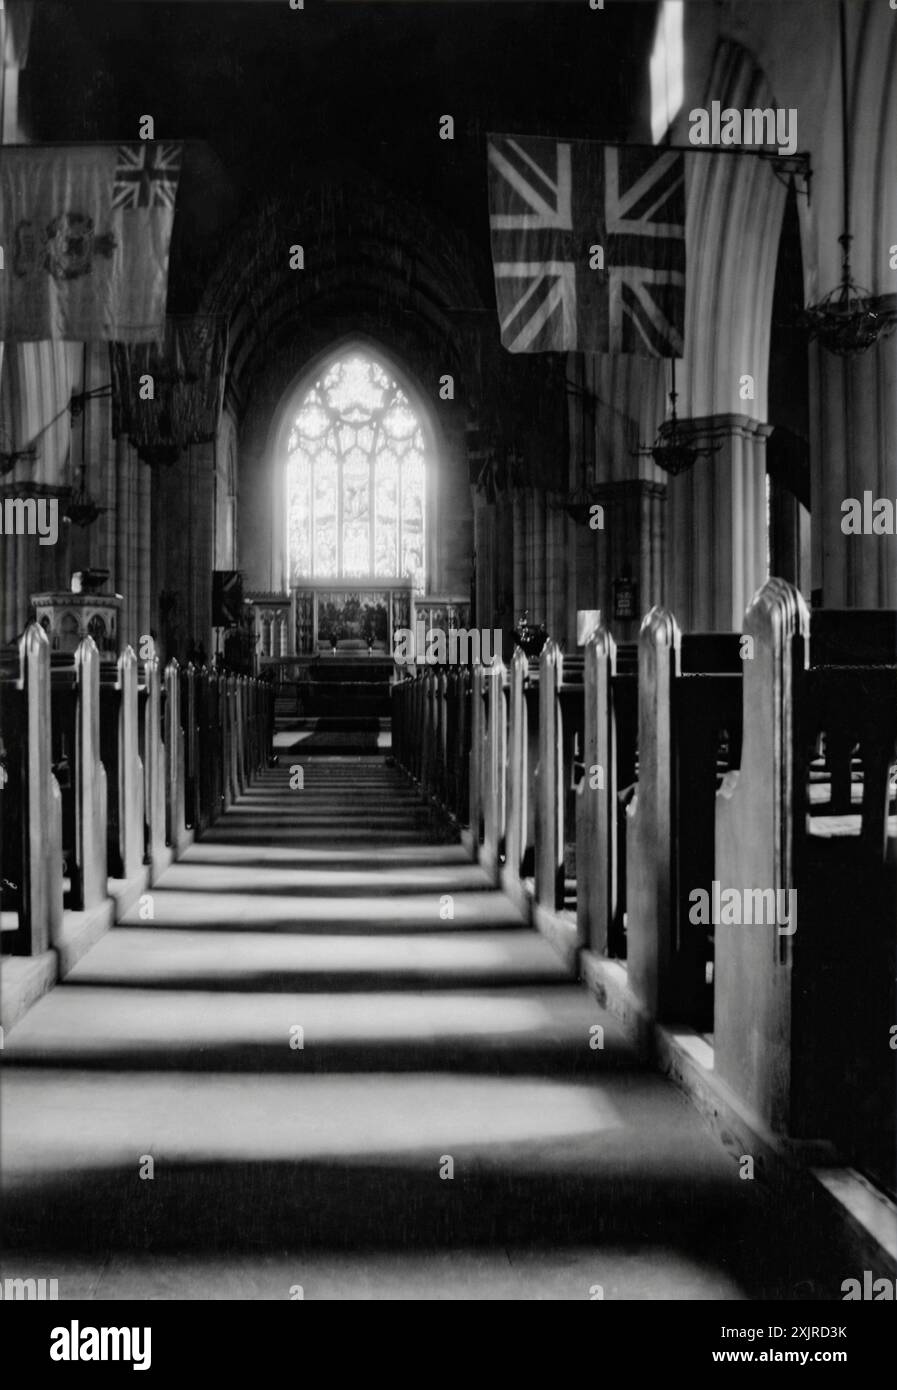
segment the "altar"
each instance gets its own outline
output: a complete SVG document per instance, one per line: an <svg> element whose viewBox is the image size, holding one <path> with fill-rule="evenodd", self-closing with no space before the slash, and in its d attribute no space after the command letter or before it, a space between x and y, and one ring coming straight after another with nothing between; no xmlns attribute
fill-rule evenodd
<svg viewBox="0 0 897 1390"><path fill-rule="evenodd" d="M468 595L416 593L407 579L352 584L341 581L294 586L289 592L248 594L246 598L254 640L254 649L260 666L272 664L282 669L285 677L299 672L311 660L318 657L380 656L392 660L395 633L422 621L428 626L447 630L469 626L470 604Z"/></svg>
<svg viewBox="0 0 897 1390"><path fill-rule="evenodd" d="M291 590L291 612L295 654L301 656L329 652L348 653L369 651L391 655L393 648L393 632L409 624L412 607L412 587L406 580L378 583L365 582L354 586L346 582L297 586Z"/></svg>

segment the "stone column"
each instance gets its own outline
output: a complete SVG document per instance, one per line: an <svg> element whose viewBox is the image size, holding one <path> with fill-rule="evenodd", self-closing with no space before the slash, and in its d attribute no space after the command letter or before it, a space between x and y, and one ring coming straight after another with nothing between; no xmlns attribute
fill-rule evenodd
<svg viewBox="0 0 897 1390"><path fill-rule="evenodd" d="M685 429L695 431L717 451L698 460L692 469L669 479L668 491L667 594L670 609L683 631L740 631L746 606L767 577L767 519L765 446L772 427L743 415L726 414L681 421Z"/></svg>
<svg viewBox="0 0 897 1390"><path fill-rule="evenodd" d="M152 529L152 470L145 464L139 463L136 484L136 504L137 514L135 520L137 598L136 607L136 622L139 636L147 634L154 625L153 618L151 560L153 534Z"/></svg>
<svg viewBox="0 0 897 1390"><path fill-rule="evenodd" d="M862 503L865 490L875 499L888 498L897 509L897 419L893 405L897 397L897 333L859 356L842 358L815 344L810 348L811 396L820 406L811 416L812 582L815 598L825 607L897 607L897 538L893 535L852 535L842 532L842 502L851 497ZM894 296L888 296L887 306L893 308Z"/></svg>
<svg viewBox="0 0 897 1390"><path fill-rule="evenodd" d="M125 435L116 440L116 518L114 590L122 594L124 600L119 637L121 649L131 644L136 650L139 636L137 611L138 599L137 568L136 562L138 533L137 476L138 460Z"/></svg>
<svg viewBox="0 0 897 1390"><path fill-rule="evenodd" d="M528 488L525 493L526 547L525 551L524 608L529 611L530 621L547 623L548 617L545 586L545 568L546 502L545 495L540 489Z"/></svg>
<svg viewBox="0 0 897 1390"><path fill-rule="evenodd" d="M491 627L494 601L494 536L495 506L478 497L475 502L474 528L476 563L476 613L475 622L478 627Z"/></svg>
<svg viewBox="0 0 897 1390"><path fill-rule="evenodd" d="M189 538L190 600L189 637L201 640L210 651L213 635L211 625L211 594L214 563L214 454L211 444L192 445L188 455L191 478L192 530Z"/></svg>
<svg viewBox="0 0 897 1390"><path fill-rule="evenodd" d="M544 619L548 632L559 643L566 643L566 650L575 650L575 609L568 601L568 567L569 541L567 532L569 520L560 503L561 499L558 495L544 494L545 555L545 608Z"/></svg>
<svg viewBox="0 0 897 1390"><path fill-rule="evenodd" d="M527 538L527 519L526 498L522 489L516 488L513 495L513 585L514 621L516 626L526 606L526 586L527 564L526 560Z"/></svg>

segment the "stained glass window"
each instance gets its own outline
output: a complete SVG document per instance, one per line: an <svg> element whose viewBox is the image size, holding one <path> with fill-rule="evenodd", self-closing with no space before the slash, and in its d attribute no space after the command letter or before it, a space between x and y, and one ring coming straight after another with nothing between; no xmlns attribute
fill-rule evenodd
<svg viewBox="0 0 897 1390"><path fill-rule="evenodd" d="M332 363L304 397L288 439L287 496L291 583L334 578L407 578L422 592L425 572L425 499L426 447L422 427L405 393L380 363L356 353Z"/></svg>

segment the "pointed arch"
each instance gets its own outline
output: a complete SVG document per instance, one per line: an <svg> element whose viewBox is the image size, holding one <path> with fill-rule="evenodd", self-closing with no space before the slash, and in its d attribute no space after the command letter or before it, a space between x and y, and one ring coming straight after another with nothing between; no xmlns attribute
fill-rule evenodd
<svg viewBox="0 0 897 1390"><path fill-rule="evenodd" d="M287 391L276 430L275 453L282 469L285 576L287 586L325 581L409 580L418 592L426 588L428 551L428 480L435 462L435 434L418 392L405 371L375 344L358 337L333 345Z"/></svg>

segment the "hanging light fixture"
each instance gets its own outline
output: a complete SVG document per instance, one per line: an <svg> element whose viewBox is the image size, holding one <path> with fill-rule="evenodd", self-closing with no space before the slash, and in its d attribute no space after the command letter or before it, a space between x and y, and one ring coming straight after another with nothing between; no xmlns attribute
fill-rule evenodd
<svg viewBox="0 0 897 1390"><path fill-rule="evenodd" d="M80 416L81 420L81 461L77 484L65 509L64 518L70 523L84 528L94 523L102 513L110 509L97 504L89 494L87 488L87 468L86 413L83 406L86 401L110 394L112 386L108 384L92 391L86 390L80 393L72 393L70 408L73 421ZM86 344L82 351L82 380L86 383L87 375Z"/></svg>
<svg viewBox="0 0 897 1390"><path fill-rule="evenodd" d="M181 452L179 445L169 442L162 442L158 443L144 443L136 446L138 457L151 468L171 467L178 462Z"/></svg>
<svg viewBox="0 0 897 1390"><path fill-rule="evenodd" d="M897 328L897 312L876 305L876 299L872 292L857 285L852 278L850 259L850 246L853 239L850 229L851 219L850 151L849 146L845 4L840 0L839 13L842 162L843 231L837 240L842 249L842 269L840 283L820 300L801 311L796 322L829 351L840 356L857 355L866 351Z"/></svg>
<svg viewBox="0 0 897 1390"><path fill-rule="evenodd" d="M701 433L683 425L678 416L676 406L678 395L676 388L676 358L671 358L670 417L661 424L654 445L640 447L636 453L651 457L656 465L674 477L690 469L699 459L720 452L721 444L713 445L701 442Z"/></svg>
<svg viewBox="0 0 897 1390"><path fill-rule="evenodd" d="M73 492L64 512L65 518L71 523L83 528L92 524L98 519L99 515L109 509L98 504L91 498L87 490L86 481L86 468L83 463L80 470L78 486Z"/></svg>

